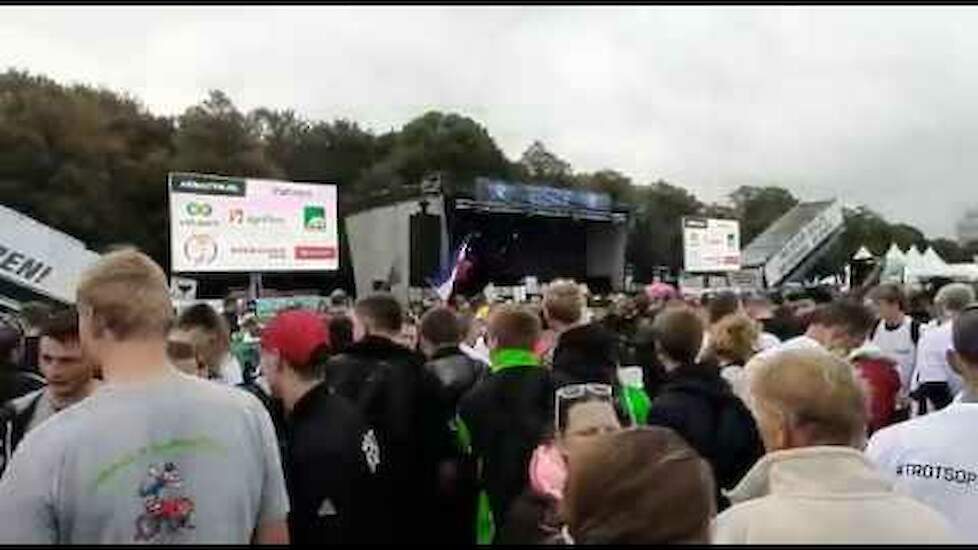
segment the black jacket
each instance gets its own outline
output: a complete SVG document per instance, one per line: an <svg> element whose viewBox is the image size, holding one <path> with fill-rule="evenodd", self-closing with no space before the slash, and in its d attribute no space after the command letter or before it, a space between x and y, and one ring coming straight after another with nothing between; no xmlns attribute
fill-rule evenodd
<svg viewBox="0 0 978 550"><path fill-rule="evenodd" d="M481 462L481 484L488 496L497 533L502 531L511 504L528 486L528 468L532 452L550 431L553 424L554 385L550 372L539 366L513 366L493 372L461 400L459 407L460 416L471 437L472 450Z"/></svg>
<svg viewBox="0 0 978 550"><path fill-rule="evenodd" d="M752 415L715 368L707 365L693 365L681 367L669 374L667 382L653 400L647 424L669 427L685 438L690 445L710 463L717 483L718 509L725 509L730 502L720 494L720 489L732 489L763 454L763 444Z"/></svg>
<svg viewBox="0 0 978 550"><path fill-rule="evenodd" d="M325 368L326 384L338 394L352 401L363 414L368 424L374 428L385 457L379 471L382 482L390 493L390 500L394 514L392 530L401 542L422 542L427 540L438 519L435 513L439 462L454 452L454 441L449 430L449 421L438 399L438 383L434 376L425 370L423 357L387 339L376 337L367 337L328 361Z"/></svg>
<svg viewBox="0 0 978 550"><path fill-rule="evenodd" d="M439 383L439 394L441 402L453 415L461 398L466 393L479 381L488 374L488 366L464 354L457 346L441 348L433 354L431 358L425 365L425 369L433 375Z"/></svg>
<svg viewBox="0 0 978 550"><path fill-rule="evenodd" d="M21 370L11 365L6 365L0 364L0 403L4 403L22 396L42 388L46 385L43 378L31 372Z"/></svg>
<svg viewBox="0 0 978 550"><path fill-rule="evenodd" d="M452 474L441 480L440 510L438 514L445 526L429 539L434 544L472 545L475 541L474 522L478 492L477 467L475 459L456 448L451 462ZM439 398L443 413L448 419L455 417L460 399L480 381L488 375L488 365L467 356L456 346L439 349L433 355L424 368L439 381Z"/></svg>
<svg viewBox="0 0 978 550"><path fill-rule="evenodd" d="M553 373L558 385L589 382L613 384L615 380L615 372L619 362L618 340L615 335L599 324L592 323L569 329L560 335L553 353Z"/></svg>
<svg viewBox="0 0 978 550"><path fill-rule="evenodd" d="M43 388L10 400L0 405L0 475L2 475L16 448L25 435L32 420L39 401L43 394Z"/></svg>
<svg viewBox="0 0 978 550"><path fill-rule="evenodd" d="M283 466L290 496L289 530L292 544L318 544L388 542L397 539L383 537L391 533L377 524L376 518L386 516L378 510L386 504L380 492L376 472L384 457L374 434L355 407L342 397L331 393L325 384L320 384L301 398L288 417L286 428L286 444L283 456Z"/></svg>

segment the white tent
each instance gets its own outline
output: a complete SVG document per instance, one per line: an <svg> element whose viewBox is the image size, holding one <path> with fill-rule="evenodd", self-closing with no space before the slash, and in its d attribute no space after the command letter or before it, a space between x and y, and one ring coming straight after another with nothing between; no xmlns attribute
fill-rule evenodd
<svg viewBox="0 0 978 550"><path fill-rule="evenodd" d="M874 258L874 255L868 250L866 246L861 246L851 259L855 261L869 260Z"/></svg>
<svg viewBox="0 0 978 550"><path fill-rule="evenodd" d="M884 267L881 276L882 281L902 281L905 267L907 262L906 256L894 242L884 256Z"/></svg>
<svg viewBox="0 0 978 550"><path fill-rule="evenodd" d="M930 275L935 276L950 276L951 274L949 266L931 246L923 253L924 262Z"/></svg>
<svg viewBox="0 0 978 550"><path fill-rule="evenodd" d="M958 280L970 281L971 282L978 281L978 263L957 263L955 264L951 264L947 267L951 277Z"/></svg>

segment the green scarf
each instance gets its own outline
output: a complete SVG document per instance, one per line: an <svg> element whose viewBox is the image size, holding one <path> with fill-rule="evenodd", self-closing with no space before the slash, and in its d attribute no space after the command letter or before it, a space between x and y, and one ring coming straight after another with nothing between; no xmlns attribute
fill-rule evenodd
<svg viewBox="0 0 978 550"><path fill-rule="evenodd" d="M491 365L491 371L494 373L513 367L540 366L540 359L529 350L512 348L501 348L492 351L490 355Z"/></svg>

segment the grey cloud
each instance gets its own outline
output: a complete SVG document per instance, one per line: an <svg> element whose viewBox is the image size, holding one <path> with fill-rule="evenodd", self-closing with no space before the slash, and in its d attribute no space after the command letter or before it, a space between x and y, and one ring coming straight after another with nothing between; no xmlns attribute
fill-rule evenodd
<svg viewBox="0 0 978 550"><path fill-rule="evenodd" d="M511 158L538 137L581 170L616 167L642 183L661 177L688 187L706 200L717 200L741 183L778 183L809 199L837 196L848 204L865 203L894 219L916 224L932 235L951 235L954 221L968 205L978 205L978 192L969 179L978 167L978 156L970 154L978 137L976 57L978 12L974 8L870 7L754 8L575 7L565 8L474 7L310 7L304 8L214 7L46 8L0 7L0 64L17 66L65 80L100 84L132 92L157 111L173 115L201 99L208 88L223 88L242 107L289 107L314 118L349 117L380 131L396 127L426 109L456 110L482 121Z"/></svg>

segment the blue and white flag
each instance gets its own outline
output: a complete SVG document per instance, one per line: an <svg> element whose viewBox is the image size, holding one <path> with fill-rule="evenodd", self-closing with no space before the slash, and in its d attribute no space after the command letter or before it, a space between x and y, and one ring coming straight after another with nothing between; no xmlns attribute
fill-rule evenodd
<svg viewBox="0 0 978 550"><path fill-rule="evenodd" d="M441 283L433 285L440 298L444 301L448 301L454 289L455 282L457 278L461 264L465 260L468 253L470 237L468 234L464 239L453 257L453 261L450 267L450 271L448 275Z"/></svg>

